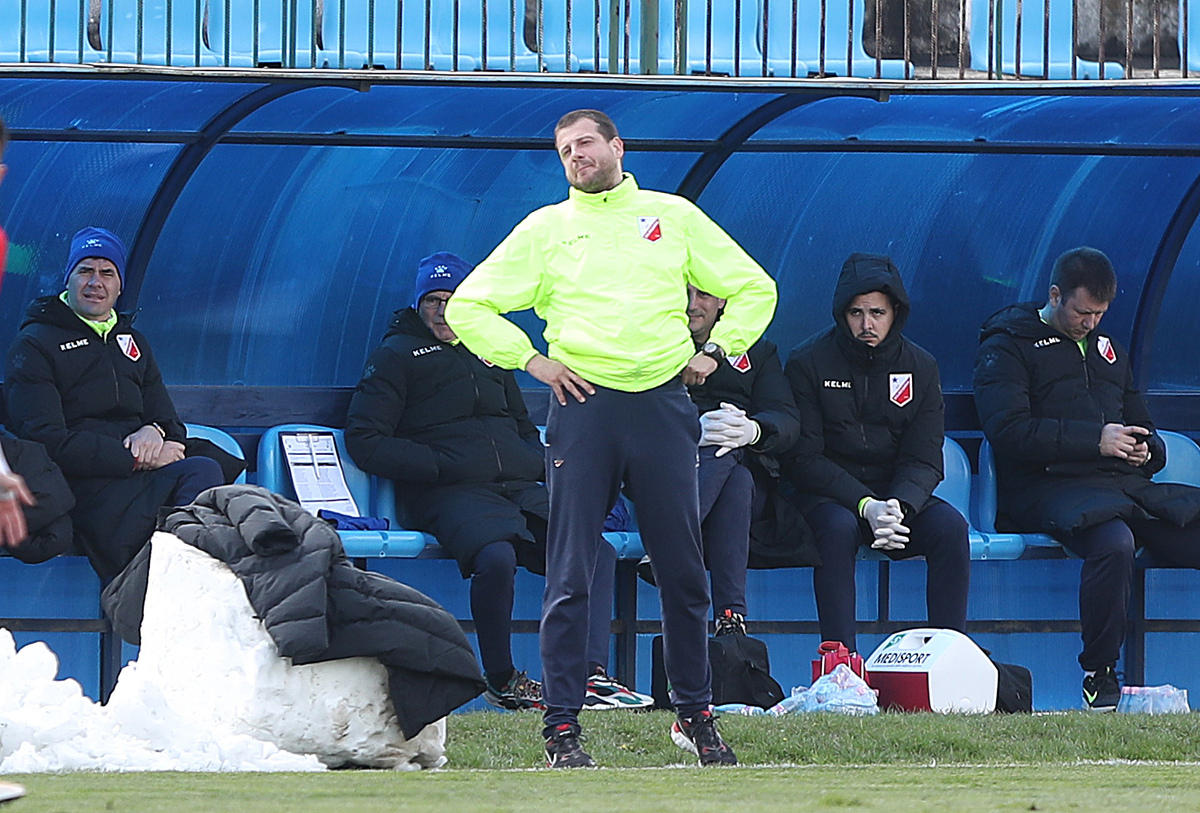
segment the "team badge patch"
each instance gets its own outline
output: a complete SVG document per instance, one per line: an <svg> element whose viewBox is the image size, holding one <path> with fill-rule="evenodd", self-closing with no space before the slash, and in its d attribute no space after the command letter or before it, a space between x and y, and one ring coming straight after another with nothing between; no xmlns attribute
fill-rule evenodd
<svg viewBox="0 0 1200 813"><path fill-rule="evenodd" d="M486 359L481 356L476 357L487 367L491 368L495 366L493 363Z"/></svg>
<svg viewBox="0 0 1200 813"><path fill-rule="evenodd" d="M128 334L121 334L116 336L116 340L120 349L126 357L135 362L139 360L141 355L140 351L132 335Z"/></svg>
<svg viewBox="0 0 1200 813"><path fill-rule="evenodd" d="M639 232L642 238L652 242L656 242L661 239L662 235L659 217L651 217L639 216L637 220Z"/></svg>
<svg viewBox="0 0 1200 813"><path fill-rule="evenodd" d="M903 407L913 399L913 377L911 373L897 373L889 375L889 400L898 406Z"/></svg>
<svg viewBox="0 0 1200 813"><path fill-rule="evenodd" d="M727 357L728 363L741 373L745 373L751 370L751 362L747 352L734 357Z"/></svg>
<svg viewBox="0 0 1200 813"><path fill-rule="evenodd" d="M1109 338L1104 336L1097 337L1097 349L1100 354L1107 362L1111 364L1116 362L1117 358L1115 351Z"/></svg>

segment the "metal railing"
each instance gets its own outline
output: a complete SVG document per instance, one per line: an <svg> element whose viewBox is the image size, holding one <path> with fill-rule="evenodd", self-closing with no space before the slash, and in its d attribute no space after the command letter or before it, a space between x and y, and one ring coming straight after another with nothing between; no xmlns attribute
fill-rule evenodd
<svg viewBox="0 0 1200 813"><path fill-rule="evenodd" d="M646 74L699 74L776 77L851 76L867 78L1068 79L1162 76L1186 78L1200 67L1188 64L1196 49L1190 47L1189 0L4 0L0 5L0 63L111 63L194 67L379 69Z"/></svg>

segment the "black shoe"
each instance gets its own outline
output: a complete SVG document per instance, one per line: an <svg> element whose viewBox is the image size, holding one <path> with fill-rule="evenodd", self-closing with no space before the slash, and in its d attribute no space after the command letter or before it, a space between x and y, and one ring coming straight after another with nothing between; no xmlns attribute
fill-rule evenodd
<svg viewBox="0 0 1200 813"><path fill-rule="evenodd" d="M688 717L678 717L671 730L672 740L681 748L697 755L701 766L718 765L737 765L737 758L733 751L722 739L716 729L714 716L711 711L705 710Z"/></svg>
<svg viewBox="0 0 1200 813"><path fill-rule="evenodd" d="M1108 665L1096 671L1094 675L1087 676L1083 679L1082 690L1085 707L1091 711L1106 712L1115 710L1120 699L1121 691L1117 674L1112 665Z"/></svg>
<svg viewBox="0 0 1200 813"><path fill-rule="evenodd" d="M540 682L529 678L525 671L514 671L505 687L496 688L486 681L485 701L498 708L510 710L541 710L545 708L542 698Z"/></svg>
<svg viewBox="0 0 1200 813"><path fill-rule="evenodd" d="M745 636L747 633L745 623L744 616L729 609L725 609L717 618L716 623L715 636L720 636L732 634L737 634Z"/></svg>
<svg viewBox="0 0 1200 813"><path fill-rule="evenodd" d="M545 740L545 751L548 768L567 768L596 767L595 761L581 747L580 740L582 735L579 726L566 723L559 725L551 736Z"/></svg>

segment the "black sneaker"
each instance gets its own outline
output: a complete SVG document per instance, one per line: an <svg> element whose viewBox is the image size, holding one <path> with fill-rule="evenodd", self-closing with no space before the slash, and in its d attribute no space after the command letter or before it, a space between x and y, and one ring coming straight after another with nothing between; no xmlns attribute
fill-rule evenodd
<svg viewBox="0 0 1200 813"><path fill-rule="evenodd" d="M1091 711L1104 712L1114 711L1120 699L1121 691L1117 674L1112 665L1108 665L1083 679L1082 690L1085 707Z"/></svg>
<svg viewBox="0 0 1200 813"><path fill-rule="evenodd" d="M685 750L697 755L701 766L718 765L737 765L737 758L733 751L722 739L716 729L713 713L709 710L705 710L688 717L678 717L671 730L671 736L676 745Z"/></svg>
<svg viewBox="0 0 1200 813"><path fill-rule="evenodd" d="M595 761L582 748L580 742L582 735L579 726L566 723L557 726L552 735L545 740L545 751L548 768L577 768L596 767Z"/></svg>
<svg viewBox="0 0 1200 813"><path fill-rule="evenodd" d="M544 709L540 682L529 678L525 671L515 671L504 687L495 688L488 681L484 695L485 701L495 707L510 710L540 710Z"/></svg>
<svg viewBox="0 0 1200 813"><path fill-rule="evenodd" d="M734 634L747 635L744 616L729 609L725 609L722 613L716 620L715 636L720 636Z"/></svg>

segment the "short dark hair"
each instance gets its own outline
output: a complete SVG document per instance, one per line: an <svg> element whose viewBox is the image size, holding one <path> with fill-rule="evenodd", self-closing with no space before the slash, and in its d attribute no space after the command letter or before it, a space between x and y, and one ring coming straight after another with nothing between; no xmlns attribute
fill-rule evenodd
<svg viewBox="0 0 1200 813"><path fill-rule="evenodd" d="M1078 288L1084 288L1090 296L1098 302L1109 303L1115 298L1117 287L1116 275L1110 260L1102 251L1088 247L1079 247L1063 253L1056 259L1051 276L1051 285L1056 286L1065 300Z"/></svg>
<svg viewBox="0 0 1200 813"><path fill-rule="evenodd" d="M554 131L556 135L559 130L570 126L583 119L589 119L595 123L601 135L607 142L619 136L616 125L608 115L600 111L592 109L578 109L570 112L561 117L555 126Z"/></svg>

